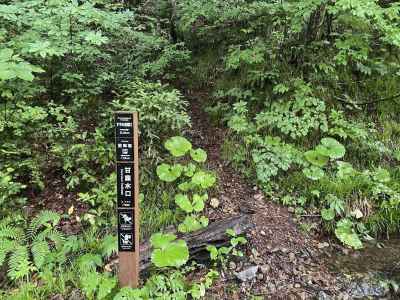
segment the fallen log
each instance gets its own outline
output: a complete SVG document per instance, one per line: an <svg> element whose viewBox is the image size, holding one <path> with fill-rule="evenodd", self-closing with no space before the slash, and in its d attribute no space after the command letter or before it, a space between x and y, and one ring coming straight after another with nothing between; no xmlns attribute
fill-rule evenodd
<svg viewBox="0 0 400 300"><path fill-rule="evenodd" d="M227 229L233 229L237 235L243 234L254 226L251 222L250 215L246 214L243 214L236 216L211 223L209 226L201 230L191 233L183 235L177 235L179 239L185 240L189 249L190 259L197 259L203 257L208 245L214 245L218 247L228 244L230 239L226 232ZM151 265L151 246L149 241L147 241L140 246L140 271L142 272L147 270ZM169 232L175 234L177 232Z"/></svg>

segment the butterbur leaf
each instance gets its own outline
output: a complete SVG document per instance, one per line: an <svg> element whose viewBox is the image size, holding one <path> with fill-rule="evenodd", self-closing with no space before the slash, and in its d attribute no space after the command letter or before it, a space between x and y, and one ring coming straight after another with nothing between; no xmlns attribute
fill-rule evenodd
<svg viewBox="0 0 400 300"><path fill-rule="evenodd" d="M190 177L192 177L194 174L196 170L196 165L192 164L194 163L190 163L184 167L184 172L185 176Z"/></svg>
<svg viewBox="0 0 400 300"><path fill-rule="evenodd" d="M341 143L336 140L332 138L324 138L320 141L322 146L317 146L317 151L321 154L325 155L331 158L332 159L338 159L343 158L346 152L345 148Z"/></svg>
<svg viewBox="0 0 400 300"><path fill-rule="evenodd" d="M334 209L330 208L328 209L322 209L321 211L321 215L322 219L324 219L326 221L330 221L334 219L335 217L335 213Z"/></svg>
<svg viewBox="0 0 400 300"><path fill-rule="evenodd" d="M199 148L200 149L193 150L193 148L190 152L190 155L194 161L199 162L205 162L207 159L207 154L204 150Z"/></svg>
<svg viewBox="0 0 400 300"><path fill-rule="evenodd" d="M314 165L319 167L323 167L328 163L329 159L327 156L323 155L318 152L314 150L309 150L311 151L308 151L304 154L307 161Z"/></svg>
<svg viewBox="0 0 400 300"><path fill-rule="evenodd" d="M335 231L335 234L337 237L342 243L355 249L359 249L363 247L362 243L358 236L355 232L353 228L353 223L348 219L342 219L337 223Z"/></svg>
<svg viewBox="0 0 400 300"><path fill-rule="evenodd" d="M156 171L159 178L163 181L168 182L172 182L174 181L181 176L183 168L181 164L176 164L172 166L164 163L158 166Z"/></svg>
<svg viewBox="0 0 400 300"><path fill-rule="evenodd" d="M186 192L190 190L196 186L190 181L191 182L184 182L178 185L178 187L181 191Z"/></svg>
<svg viewBox="0 0 400 300"><path fill-rule="evenodd" d="M193 210L197 212L199 212L203 211L205 205L204 204L208 197L208 195L206 194L202 196L198 195L199 194L194 194L193 197Z"/></svg>
<svg viewBox="0 0 400 300"><path fill-rule="evenodd" d="M198 186L199 186L204 189L206 189L213 186L214 185L216 181L216 177L213 174L207 173L203 171L199 171L194 174L192 178L192 182Z"/></svg>
<svg viewBox="0 0 400 300"><path fill-rule="evenodd" d="M165 147L173 156L178 157L184 156L192 147L191 143L185 138L183 137L178 136L168 139L165 143Z"/></svg>
<svg viewBox="0 0 400 300"><path fill-rule="evenodd" d="M190 232L192 232L200 229L208 225L208 218L206 222L204 219L201 219L202 222L199 220L194 216L188 215L190 216L186 216L185 220L178 226L178 231L185 233ZM206 223L207 223L205 226L203 225Z"/></svg>
<svg viewBox="0 0 400 300"><path fill-rule="evenodd" d="M322 178L325 174L323 170L320 168L315 166L311 166L311 167L303 169L303 174L308 178L312 180L318 180Z"/></svg>
<svg viewBox="0 0 400 300"><path fill-rule="evenodd" d="M151 245L155 248L163 248L167 246L168 246L168 244L176 239L176 236L172 234L168 234L156 233L151 236L150 241Z"/></svg>
<svg viewBox="0 0 400 300"><path fill-rule="evenodd" d="M158 267L179 267L183 265L188 261L189 257L189 253L187 245L185 241L181 240L175 240L177 236L170 234L163 234L157 233L151 237L150 241L153 247L156 248L152 253L151 258L152 262Z"/></svg>
<svg viewBox="0 0 400 300"><path fill-rule="evenodd" d="M189 213L193 212L194 208L189 200L188 196L186 195L181 194L177 194L175 197L175 202L181 209L187 213Z"/></svg>

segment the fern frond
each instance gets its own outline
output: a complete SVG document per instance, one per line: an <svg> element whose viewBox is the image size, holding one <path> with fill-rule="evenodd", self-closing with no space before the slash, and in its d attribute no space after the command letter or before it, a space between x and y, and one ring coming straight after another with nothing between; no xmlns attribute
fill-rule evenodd
<svg viewBox="0 0 400 300"><path fill-rule="evenodd" d="M49 244L45 241L35 241L32 245L31 250L33 257L34 262L37 269L41 268L45 262L47 257L50 253Z"/></svg>
<svg viewBox="0 0 400 300"><path fill-rule="evenodd" d="M51 228L48 228L38 234L37 235L34 239L34 241L45 241L49 240L55 243L56 248L59 248L63 243L65 239L64 235L60 232L55 229Z"/></svg>
<svg viewBox="0 0 400 300"><path fill-rule="evenodd" d="M23 231L21 228L10 226L12 225L0 225L0 240L6 238L16 240L20 240L23 236Z"/></svg>
<svg viewBox="0 0 400 300"><path fill-rule="evenodd" d="M78 266L82 273L86 273L86 272L95 270L97 267L102 265L102 260L101 256L95 254L89 253L83 255L78 258Z"/></svg>
<svg viewBox="0 0 400 300"><path fill-rule="evenodd" d="M36 234L38 230L41 226L46 225L49 227L53 227L56 226L59 222L61 218L59 214L55 212L46 210L44 210L39 213L31 222L27 232L28 238L32 240L34 239Z"/></svg>
<svg viewBox="0 0 400 300"><path fill-rule="evenodd" d="M18 246L18 244L16 241L8 240L0 240L0 266L2 266L8 253L10 252Z"/></svg>
<svg viewBox="0 0 400 300"><path fill-rule="evenodd" d="M22 245L18 245L11 254L10 258L8 262L9 268L8 272L8 276L13 280L28 276L30 272L34 269L29 259L29 253L27 247Z"/></svg>
<svg viewBox="0 0 400 300"><path fill-rule="evenodd" d="M111 235L107 235L102 241L100 247L102 257L110 257L110 256L118 251L117 238L116 236Z"/></svg>

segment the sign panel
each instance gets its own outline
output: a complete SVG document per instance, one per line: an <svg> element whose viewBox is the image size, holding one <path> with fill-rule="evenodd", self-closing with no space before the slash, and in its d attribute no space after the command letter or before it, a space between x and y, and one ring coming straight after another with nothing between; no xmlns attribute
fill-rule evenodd
<svg viewBox="0 0 400 300"><path fill-rule="evenodd" d="M133 114L128 112L119 112L121 113L116 113L115 118L115 128L116 132L115 134L116 138L127 137L133 137Z"/></svg>
<svg viewBox="0 0 400 300"><path fill-rule="evenodd" d="M116 149L117 161L132 161L134 160L133 155L133 142L132 137L128 138L118 138L117 136L116 141Z"/></svg>
<svg viewBox="0 0 400 300"><path fill-rule="evenodd" d="M138 118L137 113L127 112L115 112L115 137L117 185L117 200L118 238L119 260L119 280L122 287L131 287L135 288L138 286L139 270L139 206L138 201L139 197L138 154Z"/></svg>
<svg viewBox="0 0 400 300"><path fill-rule="evenodd" d="M134 226L134 211L131 209L118 209L118 235L119 251L135 251L135 238L134 233L135 235Z"/></svg>
<svg viewBox="0 0 400 300"><path fill-rule="evenodd" d="M132 163L117 163L117 200L119 208L126 207L134 207L133 195L134 197L134 168Z"/></svg>

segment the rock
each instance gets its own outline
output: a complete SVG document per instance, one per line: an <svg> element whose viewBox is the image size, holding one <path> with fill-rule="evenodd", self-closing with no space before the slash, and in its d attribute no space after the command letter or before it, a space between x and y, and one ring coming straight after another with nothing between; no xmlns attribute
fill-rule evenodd
<svg viewBox="0 0 400 300"><path fill-rule="evenodd" d="M271 267L268 265L264 265L260 266L260 271L264 274L268 273L270 271Z"/></svg>
<svg viewBox="0 0 400 300"><path fill-rule="evenodd" d="M262 273L258 273L260 274L257 274L257 279L259 280L263 280L264 277Z"/></svg>
<svg viewBox="0 0 400 300"><path fill-rule="evenodd" d="M252 197L256 200L263 200L264 199L264 195L262 193L258 193L256 194Z"/></svg>
<svg viewBox="0 0 400 300"><path fill-rule="evenodd" d="M74 289L74 291L73 289L68 297L69 300L84 300L85 298L82 293L79 289Z"/></svg>
<svg viewBox="0 0 400 300"><path fill-rule="evenodd" d="M265 231L261 230L260 233L262 236L266 236L266 235Z"/></svg>
<svg viewBox="0 0 400 300"><path fill-rule="evenodd" d="M292 252L290 253L289 254L289 258L290 262L294 262L296 259L296 257L294 253Z"/></svg>
<svg viewBox="0 0 400 300"><path fill-rule="evenodd" d="M331 300L332 298L323 291L320 291L318 294L317 299L320 300Z"/></svg>
<svg viewBox="0 0 400 300"><path fill-rule="evenodd" d="M329 247L329 243L325 242L321 243L319 243L318 246L319 249L321 249Z"/></svg>
<svg viewBox="0 0 400 300"><path fill-rule="evenodd" d="M276 292L276 288L274 284L269 282L267 285L267 288L271 294L275 294Z"/></svg>
<svg viewBox="0 0 400 300"><path fill-rule="evenodd" d="M360 283L356 282L351 283L347 292L353 300L354 299L376 298L380 298L386 296L388 292L388 290L383 287L377 282L367 282L365 281Z"/></svg>
<svg viewBox="0 0 400 300"><path fill-rule="evenodd" d="M212 198L210 201L211 208L212 206L214 209L219 207L219 203L220 204L218 199L216 198Z"/></svg>
<svg viewBox="0 0 400 300"><path fill-rule="evenodd" d="M229 263L229 269L233 270L236 269L236 265L235 262L231 261Z"/></svg>
<svg viewBox="0 0 400 300"><path fill-rule="evenodd" d="M289 251L288 250L287 248L281 248L280 251L285 254Z"/></svg>
<svg viewBox="0 0 400 300"><path fill-rule="evenodd" d="M243 282L252 280L253 279L256 277L257 273L259 267L257 266L252 266L248 268L247 268L244 270L235 274L238 279Z"/></svg>

